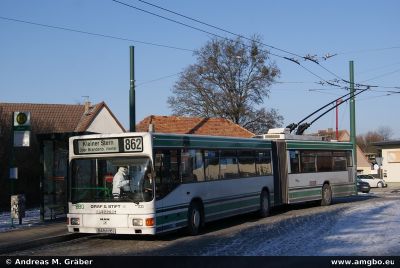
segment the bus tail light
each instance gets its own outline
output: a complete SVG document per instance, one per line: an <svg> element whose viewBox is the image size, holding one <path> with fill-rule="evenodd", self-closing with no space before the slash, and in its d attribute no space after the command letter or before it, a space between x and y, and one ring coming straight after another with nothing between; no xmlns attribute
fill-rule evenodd
<svg viewBox="0 0 400 268"><path fill-rule="evenodd" d="M154 218L146 218L146 222L145 220L146 226L154 226L155 223Z"/></svg>

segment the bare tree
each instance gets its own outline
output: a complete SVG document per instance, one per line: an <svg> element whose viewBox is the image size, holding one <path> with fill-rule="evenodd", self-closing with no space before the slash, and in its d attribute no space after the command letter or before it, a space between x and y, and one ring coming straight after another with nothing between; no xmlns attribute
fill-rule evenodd
<svg viewBox="0 0 400 268"><path fill-rule="evenodd" d="M356 139L357 141L357 145L366 153L377 153L377 149L376 147L372 145L372 143L387 140L389 140L393 134L393 130L389 127L385 126L386 127L382 126L375 131L370 131L365 134L359 135L358 135Z"/></svg>
<svg viewBox="0 0 400 268"><path fill-rule="evenodd" d="M387 126L381 126L377 129L377 133L381 136L382 136L383 140L387 140L391 139L391 138L393 135L393 129Z"/></svg>
<svg viewBox="0 0 400 268"><path fill-rule="evenodd" d="M198 61L186 68L174 86L173 91L174 96L167 100L175 115L186 115L204 117L220 117L228 119L256 133L265 132L268 128L280 126L284 118L274 109L268 110L264 108L256 108L262 105L265 99L269 97L269 87L279 75L280 71L274 63L270 61L268 51L259 49L260 38L255 36L247 44L240 38L235 40L221 39L210 40L204 47L194 53Z"/></svg>

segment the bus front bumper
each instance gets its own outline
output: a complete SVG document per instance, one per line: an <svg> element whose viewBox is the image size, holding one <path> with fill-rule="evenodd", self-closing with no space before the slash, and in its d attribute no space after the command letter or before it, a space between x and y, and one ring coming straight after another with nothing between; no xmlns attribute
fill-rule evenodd
<svg viewBox="0 0 400 268"><path fill-rule="evenodd" d="M91 233L114 234L153 235L156 233L155 220L153 215L114 215L85 214L68 214L68 225L67 223L68 232L75 233Z"/></svg>

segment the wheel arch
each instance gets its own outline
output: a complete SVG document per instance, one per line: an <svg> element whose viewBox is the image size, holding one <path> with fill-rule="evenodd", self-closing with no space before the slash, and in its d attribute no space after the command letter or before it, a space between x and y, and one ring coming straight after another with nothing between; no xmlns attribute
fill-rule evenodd
<svg viewBox="0 0 400 268"><path fill-rule="evenodd" d="M266 191L269 195L271 193L268 186L264 186L261 190L261 192L260 193L264 191Z"/></svg>

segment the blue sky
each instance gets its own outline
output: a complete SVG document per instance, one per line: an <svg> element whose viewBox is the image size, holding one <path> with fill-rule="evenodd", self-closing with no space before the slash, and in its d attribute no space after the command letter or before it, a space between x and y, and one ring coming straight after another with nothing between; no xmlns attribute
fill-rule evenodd
<svg viewBox="0 0 400 268"><path fill-rule="evenodd" d="M195 61L192 52L78 33L7 20L14 19L169 46L193 50L198 49L210 40L211 36L159 18L109 0L0 0L0 102L58 103L73 104L85 102L83 96L88 96L93 103L105 101L125 127L129 128L129 45L135 45L135 74L136 80L137 122L149 115L170 115L171 111L166 103L179 72ZM346 0L328 1L267 1L255 0L241 1L231 0L209 1L147 0L152 3L248 37L254 34L262 36L264 43L303 56L308 54L322 56L328 53L337 55L320 64L342 79L349 79L349 61L354 60L356 82L380 86L358 96L356 102L357 135L387 125L393 129L393 138L400 138L399 109L400 94L387 91L400 91L400 15L400 2L396 0L376 1ZM301 64L316 75L314 75L295 63L272 56L281 71L280 82L271 87L270 98L265 100L264 107L277 109L285 117L284 124L296 122L319 107L348 92L344 90L316 84L322 79L327 80L338 78L316 64L308 61ZM137 0L122 0L126 3L206 30L227 37L233 36L195 23L151 7ZM335 114L333 110L314 124L307 132L335 127ZM349 129L349 106L347 102L339 108L339 128ZM276 50L270 50L275 54L291 56Z"/></svg>

